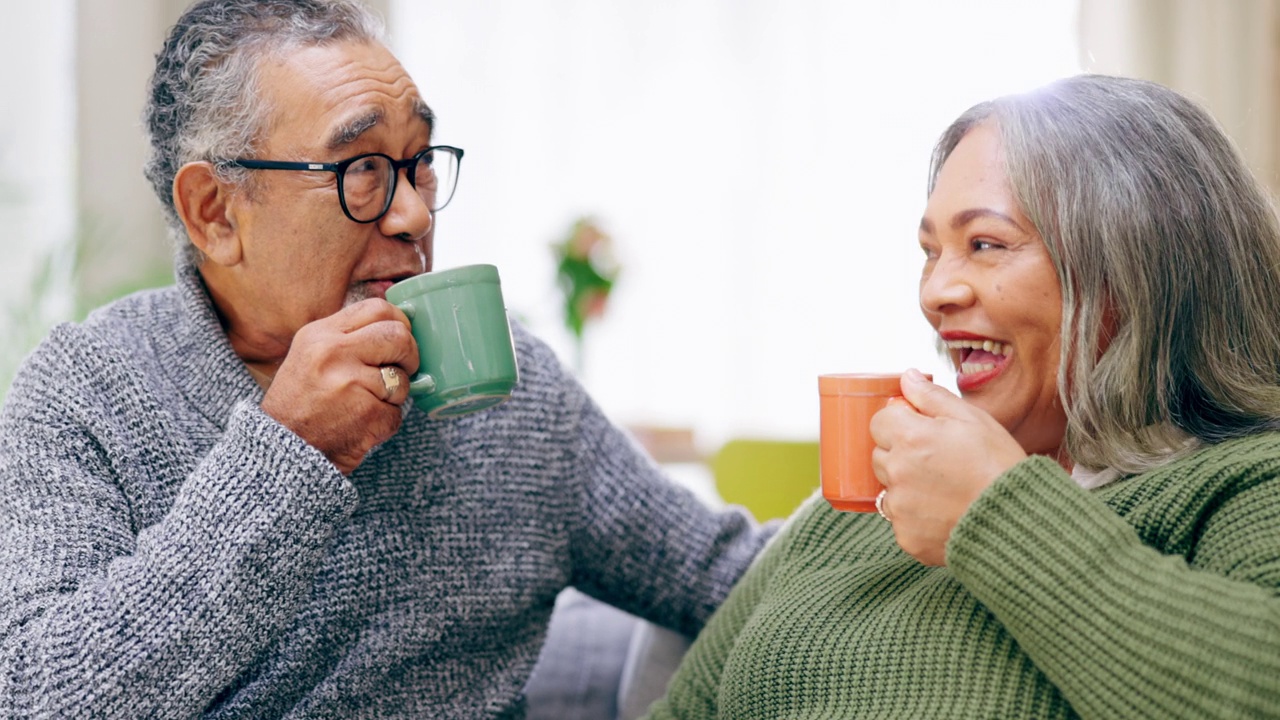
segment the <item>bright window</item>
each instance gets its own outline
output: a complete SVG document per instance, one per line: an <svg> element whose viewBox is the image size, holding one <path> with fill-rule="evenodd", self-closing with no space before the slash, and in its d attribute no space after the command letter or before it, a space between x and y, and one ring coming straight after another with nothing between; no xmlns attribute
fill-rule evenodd
<svg viewBox="0 0 1280 720"><path fill-rule="evenodd" d="M0 143L0 242L5 250L0 267L0 393L2 399L19 362L55 322L69 317L74 301L71 274L76 215L75 190L74 4L71 0L50 0L40 3L17 3L5 6L5 27L21 28L0 42Z"/></svg>
<svg viewBox="0 0 1280 720"><path fill-rule="evenodd" d="M466 148L458 195L441 217L436 240L436 267L491 261L500 267L509 307L571 363L573 346L561 322L550 247L578 215L591 214L614 236L623 271L603 321L588 330L581 379L617 421L691 426L709 448L732 435L817 436L817 373L921 368L951 382L915 301L920 259L916 238L932 144L949 121L974 102L1077 72L1075 0L902 0L893 2L710 0L632 2L588 0L400 1L392 5L396 49L440 118L437 139Z"/></svg>

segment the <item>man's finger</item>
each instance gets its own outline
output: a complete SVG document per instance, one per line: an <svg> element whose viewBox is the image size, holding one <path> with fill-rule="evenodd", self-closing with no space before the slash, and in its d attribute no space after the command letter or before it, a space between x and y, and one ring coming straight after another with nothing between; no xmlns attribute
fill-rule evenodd
<svg viewBox="0 0 1280 720"><path fill-rule="evenodd" d="M353 331L347 335L346 341L350 343L354 357L364 364L371 366L397 365L414 374L419 368L419 358L417 344L408 328L398 322L381 320Z"/></svg>
<svg viewBox="0 0 1280 720"><path fill-rule="evenodd" d="M399 322L407 328L411 325L404 312L387 301L375 298L371 298L344 307L331 317L335 326L340 332L349 333L356 331L364 327L381 321L392 320Z"/></svg>

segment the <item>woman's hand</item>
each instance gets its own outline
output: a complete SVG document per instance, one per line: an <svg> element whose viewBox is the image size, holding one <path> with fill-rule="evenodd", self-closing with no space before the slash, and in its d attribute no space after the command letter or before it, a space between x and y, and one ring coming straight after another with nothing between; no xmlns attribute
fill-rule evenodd
<svg viewBox="0 0 1280 720"><path fill-rule="evenodd" d="M945 565L945 546L956 523L982 491L1004 472L1027 456L1015 439L987 413L974 407L942 387L932 383L919 371L911 370L904 375L901 386L905 402L896 399L872 418L871 435L877 446L871 454L875 473L886 489L882 507L892 523L897 542L904 551L927 565Z"/></svg>

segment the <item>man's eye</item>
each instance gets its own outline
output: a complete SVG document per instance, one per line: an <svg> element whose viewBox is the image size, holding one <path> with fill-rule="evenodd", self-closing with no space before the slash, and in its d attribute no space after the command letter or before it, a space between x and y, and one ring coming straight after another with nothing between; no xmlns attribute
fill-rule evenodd
<svg viewBox="0 0 1280 720"><path fill-rule="evenodd" d="M378 158L368 157L360 159L348 167L347 173L375 173L379 171L382 163L378 162Z"/></svg>

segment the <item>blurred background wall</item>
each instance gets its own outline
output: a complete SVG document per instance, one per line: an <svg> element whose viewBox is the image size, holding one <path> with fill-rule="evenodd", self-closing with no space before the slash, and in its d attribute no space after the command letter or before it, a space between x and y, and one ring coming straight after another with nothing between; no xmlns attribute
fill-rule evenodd
<svg viewBox="0 0 1280 720"><path fill-rule="evenodd" d="M556 347L610 414L624 423L691 428L707 449L737 435L808 439L817 433L817 373L921 367L949 381L914 301L919 264L915 237L931 144L948 122L973 102L1084 70L1133 75L1165 82L1203 101L1217 115L1270 187L1277 188L1277 0L910 0L852 3L841 0L381 0L372 5L389 20L393 46L441 118L437 139L466 148L457 197L440 216L436 267L486 261L500 265L510 310ZM171 257L156 201L141 174L143 146L139 117L152 58L186 0L3 0L0 76L0 303L0 390L17 362L49 327L129 290L169 282ZM587 327L580 349L565 325L552 248L584 216L609 234L619 274L602 316Z"/></svg>

